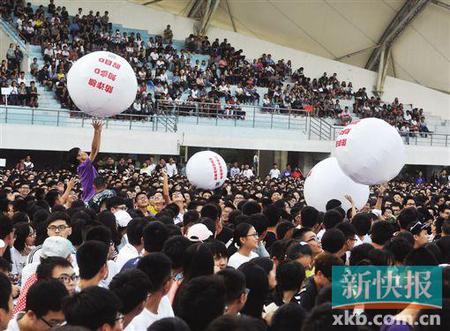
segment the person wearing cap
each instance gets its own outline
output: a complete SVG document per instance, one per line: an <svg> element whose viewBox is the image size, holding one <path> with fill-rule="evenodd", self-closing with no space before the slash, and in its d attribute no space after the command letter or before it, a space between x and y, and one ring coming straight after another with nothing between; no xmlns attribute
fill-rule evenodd
<svg viewBox="0 0 450 331"><path fill-rule="evenodd" d="M199 223L192 225L188 230L186 236L190 241L195 242L203 242L209 239L213 234L208 228L207 226L201 223Z"/></svg>
<svg viewBox="0 0 450 331"><path fill-rule="evenodd" d="M429 224L423 223L419 221L416 222L410 226L409 231L413 234L414 240L414 249L416 249L424 246L429 243L428 242L428 232L430 228Z"/></svg>
<svg viewBox="0 0 450 331"><path fill-rule="evenodd" d="M75 251L73 245L69 240L62 237L57 236L53 236L46 239L43 244L40 253L39 259L33 262L28 264L23 268L22 273L22 284L25 284L27 282L28 278L32 276L41 262L41 259L45 259L49 257L53 257L58 256L66 259L73 264L76 262L74 255ZM76 265L73 266L76 270Z"/></svg>

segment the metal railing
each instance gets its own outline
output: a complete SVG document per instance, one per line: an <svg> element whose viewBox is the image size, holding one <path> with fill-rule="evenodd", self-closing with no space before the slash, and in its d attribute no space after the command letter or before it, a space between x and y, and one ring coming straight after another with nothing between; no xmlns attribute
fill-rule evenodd
<svg viewBox="0 0 450 331"><path fill-rule="evenodd" d="M1 18L0 19L0 26L3 30L13 41L15 43L20 46L24 55L29 55L29 51L26 42L20 35L16 29L8 22Z"/></svg>
<svg viewBox="0 0 450 331"><path fill-rule="evenodd" d="M64 109L58 109L36 108L13 106L3 106L0 106L0 123L9 124L36 125L44 125L62 127L82 128L90 125L92 118L91 116L79 111L71 111ZM105 128L110 128L132 130L144 130L170 132L176 132L176 116L166 114L154 115L143 115L125 114L123 113L112 118L106 118L104 124Z"/></svg>
<svg viewBox="0 0 450 331"><path fill-rule="evenodd" d="M261 107L245 105L241 105L241 110L236 112L216 104L187 104L179 105L159 102L156 107L157 113L152 115L121 114L113 118L105 118L105 128L132 130L144 130L164 132L176 132L180 124L193 125L226 126L267 129L287 129L300 131L305 134L306 139L332 141L336 139L343 126L332 125L325 119L312 116L303 111L298 112L291 110L284 113L284 109L267 108L261 112ZM42 125L81 128L90 125L92 117L82 112L59 109L36 108L0 105L0 123L9 124ZM450 134L440 134L428 132L420 132L401 136L406 145L450 147Z"/></svg>
<svg viewBox="0 0 450 331"><path fill-rule="evenodd" d="M450 147L450 134L441 134L429 132L421 132L405 134L399 132L405 145L425 146L442 147ZM331 137L333 141L336 139L340 132L344 127L342 126L332 126L332 133Z"/></svg>
<svg viewBox="0 0 450 331"><path fill-rule="evenodd" d="M231 104L209 103L189 102L179 103L158 101L156 105L156 113L176 116L177 123L184 124L242 127L268 129L277 129L300 130L306 134L307 126L308 111L292 109L263 107L249 104L229 105Z"/></svg>

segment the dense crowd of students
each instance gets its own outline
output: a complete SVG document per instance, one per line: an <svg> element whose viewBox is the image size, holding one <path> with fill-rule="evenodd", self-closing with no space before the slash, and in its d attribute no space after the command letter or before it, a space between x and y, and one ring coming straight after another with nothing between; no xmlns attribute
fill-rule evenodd
<svg viewBox="0 0 450 331"><path fill-rule="evenodd" d="M91 51L106 50L123 56L134 68L139 85L135 103L125 112L133 114L148 115L168 108L155 106L159 102L174 104L180 107L180 114L185 115L201 112L203 116L219 116L225 118L245 119L245 112L242 108L242 104L259 105L262 111L297 114L298 110L306 110L319 116L336 118L336 124L344 125L352 121L349 106L341 106L340 101L348 99L353 100L353 113L360 117L377 117L385 119L408 136L417 132L427 132L423 110L405 106L396 99L393 103L383 102L380 98L368 97L365 88L353 89L352 83L339 80L336 73L324 73L319 79L305 76L303 67L298 69L292 68L291 60L275 59L269 54L263 54L257 59L247 59L242 49L236 50L226 39L209 42L209 38L192 35L186 38L184 48L179 51L173 45L173 33L169 24L161 35L153 36L144 41L140 33L129 33L112 30L108 12L86 12L81 8L71 17L65 7L55 5L53 0L45 7L41 5L36 9L23 1L5 0L0 3L1 16L12 23L27 42L41 46L45 64L40 68L33 59L30 70L39 83L54 91L62 107L76 109L67 90L66 75L74 61ZM23 56L17 46L12 45L13 49L8 51L7 60L2 65L0 85L21 88L19 64ZM16 96L12 97L11 104L37 106L37 96L34 92L35 82L26 82ZM194 54L208 55L202 60L193 58ZM260 95L257 87L267 88L267 93ZM27 97L20 95L26 87ZM199 108L198 103L207 104Z"/></svg>
<svg viewBox="0 0 450 331"><path fill-rule="evenodd" d="M109 330L247 331L376 330L380 327L333 326L332 314L344 312L331 309L331 270L334 265L368 265L387 266L416 265L441 266L443 274L443 309L432 312L441 316L441 330L445 330L449 323L450 231L450 209L449 178L444 169L433 181L420 177L412 181L396 180L371 190L369 201L360 211L354 207L344 211L340 200L330 200L323 213L305 203L302 176L287 175L274 166L267 178L246 177L235 164L225 185L214 191L193 188L186 177L179 174L173 159L155 164L150 160L138 168L122 159L117 164L109 157L97 169L94 165L100 148L102 124L93 121L94 135L90 154L74 147L66 156L73 168L66 170L37 170L29 157L18 168L0 171L0 328L10 331L45 330ZM382 331L396 331L406 314L413 320L427 311L391 310L377 313L394 315L393 325L382 325ZM400 330L423 330L421 326L405 325ZM374 310L363 309L362 315L373 316Z"/></svg>

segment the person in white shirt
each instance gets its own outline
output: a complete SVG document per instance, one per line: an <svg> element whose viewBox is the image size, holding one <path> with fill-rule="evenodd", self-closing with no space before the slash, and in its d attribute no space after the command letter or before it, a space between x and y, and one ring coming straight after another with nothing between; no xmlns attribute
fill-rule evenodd
<svg viewBox="0 0 450 331"><path fill-rule="evenodd" d="M174 160L173 158L170 158L169 161L166 165L167 174L169 177L170 178L176 175L178 175L178 171Z"/></svg>
<svg viewBox="0 0 450 331"><path fill-rule="evenodd" d="M279 178L281 173L279 169L278 170L278 166L275 162L273 165L273 169L270 170L269 174L271 179L278 178Z"/></svg>
<svg viewBox="0 0 450 331"><path fill-rule="evenodd" d="M123 246L120 250L117 257L116 262L116 267L119 272L125 264L127 262L132 259L136 258L140 256L144 247L143 234L144 228L148 223L147 219L137 218L132 220L128 224L127 229L127 233L128 243Z"/></svg>
<svg viewBox="0 0 450 331"><path fill-rule="evenodd" d="M238 166L238 164L236 161L233 165L233 166L230 170L230 177L233 178L241 174L239 173L241 172Z"/></svg>
<svg viewBox="0 0 450 331"><path fill-rule="evenodd" d="M258 234L253 226L247 223L241 223L235 229L233 238L235 243L239 247L238 251L231 256L228 262L228 266L238 269L240 265L249 261L259 256L253 251L258 245Z"/></svg>
<svg viewBox="0 0 450 331"><path fill-rule="evenodd" d="M27 155L24 163L26 171L27 170L33 170L34 166L33 162L31 160L31 156Z"/></svg>
<svg viewBox="0 0 450 331"><path fill-rule="evenodd" d="M249 168L249 165L245 165L244 169L242 173L243 176L249 179L253 177L254 177L254 173L253 173L252 169Z"/></svg>
<svg viewBox="0 0 450 331"><path fill-rule="evenodd" d="M141 270L149 277L151 285L149 289L150 294L146 300L145 307L141 313L133 319L125 329L125 331L134 331L147 330L150 325L156 321L168 317L174 317L174 313L167 295L172 285L173 279L171 275L172 271L172 264L170 259L163 253L155 252L142 257L138 263L137 269Z"/></svg>

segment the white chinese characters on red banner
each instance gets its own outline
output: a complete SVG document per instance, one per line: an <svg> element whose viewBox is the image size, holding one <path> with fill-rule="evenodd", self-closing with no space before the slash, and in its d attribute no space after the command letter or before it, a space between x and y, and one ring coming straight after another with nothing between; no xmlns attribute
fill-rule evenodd
<svg viewBox="0 0 450 331"><path fill-rule="evenodd" d="M110 52L98 51L84 56L73 64L67 76L67 84L70 96L77 107L84 112L95 117L110 117L119 114L128 108L133 102L135 98L137 90L137 81L134 71L129 63L123 58Z"/></svg>
<svg viewBox="0 0 450 331"><path fill-rule="evenodd" d="M381 184L389 181L398 175L405 163L405 150L403 142L399 134L395 128L383 120L375 118L367 118L352 123L347 126L341 131L335 142L335 155L340 167L345 174L358 183L369 185Z"/></svg>
<svg viewBox="0 0 450 331"><path fill-rule="evenodd" d="M203 151L195 154L189 159L186 168L186 175L191 184L198 188L212 190L221 187L224 183L227 177L227 167L223 158L217 153L210 151Z"/></svg>

